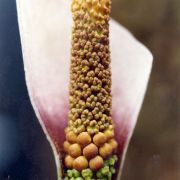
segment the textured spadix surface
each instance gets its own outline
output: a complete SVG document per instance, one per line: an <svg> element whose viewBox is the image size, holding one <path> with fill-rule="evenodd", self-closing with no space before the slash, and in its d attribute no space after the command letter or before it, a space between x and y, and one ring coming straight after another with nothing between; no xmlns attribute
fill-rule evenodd
<svg viewBox="0 0 180 180"><path fill-rule="evenodd" d="M17 0L17 8L23 55L24 63L27 85L33 107L46 135L52 146L55 156L60 178L60 165L59 161L62 144L64 140L64 129L67 125L69 76L70 58L72 17L70 11L70 0L30 0L32 1ZM118 152L121 159L121 168L123 163L123 162L129 141L136 123L144 96L152 64L152 56L148 50L141 44L124 28L111 19L110 26L110 41L112 64L111 63L112 71L113 121L114 121L116 133L116 138L120 144ZM120 167L119 174L122 172Z"/></svg>

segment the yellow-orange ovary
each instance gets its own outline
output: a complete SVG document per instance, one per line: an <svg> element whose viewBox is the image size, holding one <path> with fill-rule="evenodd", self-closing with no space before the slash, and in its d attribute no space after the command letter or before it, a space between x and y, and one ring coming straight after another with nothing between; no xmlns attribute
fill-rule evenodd
<svg viewBox="0 0 180 180"><path fill-rule="evenodd" d="M81 149L80 145L76 143L77 144L74 144L70 145L69 149L68 150L69 155L70 155L75 158L81 155Z"/></svg>
<svg viewBox="0 0 180 180"><path fill-rule="evenodd" d="M66 133L66 140L70 142L71 143L76 143L77 139L77 136L74 132L70 131Z"/></svg>
<svg viewBox="0 0 180 180"><path fill-rule="evenodd" d="M73 168L79 171L80 171L87 168L88 167L88 163L87 159L83 156L80 156L74 160L73 163Z"/></svg>
<svg viewBox="0 0 180 180"><path fill-rule="evenodd" d="M98 154L98 147L94 144L92 143L88 145L83 149L83 155L88 159L90 159L94 157Z"/></svg>
<svg viewBox="0 0 180 180"><path fill-rule="evenodd" d="M102 156L104 160L105 159L109 156L111 155L113 150L110 144L106 143L101 147L99 149L99 153L101 156L101 158Z"/></svg>
<svg viewBox="0 0 180 180"><path fill-rule="evenodd" d="M89 132L84 132L80 133L77 137L77 144L78 142L81 146L85 146L89 144L90 142L91 144L91 136L87 133Z"/></svg>
<svg viewBox="0 0 180 180"><path fill-rule="evenodd" d="M111 130L108 129L104 131L105 136L106 134L107 140L108 140L114 137L114 132L115 131Z"/></svg>
<svg viewBox="0 0 180 180"><path fill-rule="evenodd" d="M63 144L64 151L67 153L68 153L68 150L71 144L67 141L66 140Z"/></svg>
<svg viewBox="0 0 180 180"><path fill-rule="evenodd" d="M70 168L74 168L73 167L74 158L69 155L68 154L65 158L65 163L66 167Z"/></svg>
<svg viewBox="0 0 180 180"><path fill-rule="evenodd" d="M107 138L104 133L100 132L94 136L93 139L94 144L97 144L95 145L100 146L104 144L107 140Z"/></svg>
<svg viewBox="0 0 180 180"><path fill-rule="evenodd" d="M99 169L103 167L104 161L102 157L101 156L97 156L95 157L89 161L89 166L93 171L97 171Z"/></svg>
<svg viewBox="0 0 180 180"><path fill-rule="evenodd" d="M111 146L114 153L116 152L118 145L117 141L114 139L110 139L108 142L109 145Z"/></svg>

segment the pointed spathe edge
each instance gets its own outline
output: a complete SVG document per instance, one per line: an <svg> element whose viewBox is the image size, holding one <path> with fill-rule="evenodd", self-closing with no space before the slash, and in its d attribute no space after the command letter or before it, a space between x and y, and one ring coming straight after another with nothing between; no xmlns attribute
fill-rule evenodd
<svg viewBox="0 0 180 180"><path fill-rule="evenodd" d="M134 110L135 114L131 116L134 117L134 122L135 122L132 126L131 130L128 135L123 151L121 158L121 163L120 161L119 169L117 177L117 180L120 180L121 178L124 165L125 159L127 152L129 144L135 128L140 112L140 110L141 110L145 95L146 95L148 84L149 81L152 68L153 60L153 56L151 52L150 52L148 48L141 43L134 37L130 31L129 31L124 27L117 22L115 20L111 19L110 23L110 27L113 24L117 28L121 29L121 31L129 35L129 36L132 40L136 41L137 44L142 50L147 57L146 62L147 60L148 68L146 76L147 76L146 82L148 83L145 83L143 94L140 101L140 105L138 106L136 106L136 110L135 111ZM110 42L111 44L111 41Z"/></svg>

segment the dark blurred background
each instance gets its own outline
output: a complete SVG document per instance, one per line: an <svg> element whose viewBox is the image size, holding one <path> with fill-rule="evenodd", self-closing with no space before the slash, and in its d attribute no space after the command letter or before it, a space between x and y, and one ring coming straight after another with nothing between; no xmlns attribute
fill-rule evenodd
<svg viewBox="0 0 180 180"><path fill-rule="evenodd" d="M122 178L122 180L180 180L180 80L180 0L113 0L112 17L126 27L142 42L150 49L154 56L154 63L151 77L147 93L139 119L129 147ZM21 50L17 21L15 4L15 0L0 0L0 180L54 180L56 176L54 161L52 152L32 109L27 92L25 83Z"/></svg>
<svg viewBox="0 0 180 180"><path fill-rule="evenodd" d="M124 168L122 180L180 180L180 1L178 0L113 0L113 4L112 17L129 29L135 36L139 40L145 44L150 49L154 56L154 61L151 78L146 96L134 134L130 144Z"/></svg>
<svg viewBox="0 0 180 180"><path fill-rule="evenodd" d="M15 0L0 0L0 180L56 180L56 170L52 151L36 118L30 103L25 83L25 81L21 49L19 33L18 29L16 7Z"/></svg>

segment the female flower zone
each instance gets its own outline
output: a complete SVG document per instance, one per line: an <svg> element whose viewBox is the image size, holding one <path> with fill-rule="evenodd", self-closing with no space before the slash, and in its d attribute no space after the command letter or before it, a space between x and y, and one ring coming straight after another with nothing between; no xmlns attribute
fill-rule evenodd
<svg viewBox="0 0 180 180"><path fill-rule="evenodd" d="M122 167L128 145L140 110L147 84L151 68L152 60L152 56L146 48L134 39L132 35L120 25L110 19L111 5L111 0L74 0L70 1L58 0L46 0L32 1L17 0L18 19L22 46L27 85L33 107L45 133L53 149L57 167L58 179L81 180L101 179L103 180L120 179ZM70 2L71 4L72 18L70 14Z"/></svg>

